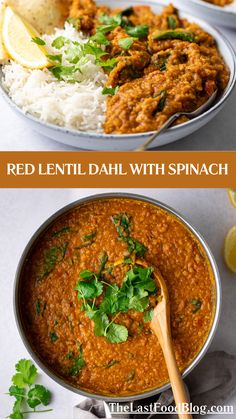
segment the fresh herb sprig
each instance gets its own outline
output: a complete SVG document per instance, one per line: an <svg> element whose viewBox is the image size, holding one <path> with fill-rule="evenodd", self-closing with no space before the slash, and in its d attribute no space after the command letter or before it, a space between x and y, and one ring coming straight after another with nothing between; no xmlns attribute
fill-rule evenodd
<svg viewBox="0 0 236 419"><path fill-rule="evenodd" d="M114 284L110 284L105 281L102 274L105 264L103 258L103 263L101 262L102 269L99 269L99 274L86 270L80 273L80 280L77 284L76 289L78 292L78 299L83 301L81 309L85 311L87 316L94 322L94 334L97 336L105 336L110 343L120 343L126 341L128 337L128 331L126 327L115 322L120 313L135 310L139 312L145 312L149 306L149 296L156 292L156 284L152 276L153 269L151 267L145 268L139 266L135 266L126 273L121 288ZM104 298L100 304L96 306L96 298L102 294L104 292ZM151 312L146 317L145 321L151 320Z"/></svg>
<svg viewBox="0 0 236 419"><path fill-rule="evenodd" d="M130 254L134 253L139 257L143 257L145 254L147 250L146 246L144 245L139 241L131 237L131 226L130 219L125 213L123 214L117 214L112 216L112 220L115 226L120 240L122 240L126 242L128 246L128 249Z"/></svg>
<svg viewBox="0 0 236 419"><path fill-rule="evenodd" d="M37 370L30 360L22 359L15 365L16 372L12 378L12 385L9 389L7 394L15 398L15 401L13 406L12 411L8 418L13 419L24 419L26 414L35 413L40 413L49 412L53 409L41 410L36 410L36 407L41 406L48 406L51 400L51 392L42 385L34 384L37 377Z"/></svg>

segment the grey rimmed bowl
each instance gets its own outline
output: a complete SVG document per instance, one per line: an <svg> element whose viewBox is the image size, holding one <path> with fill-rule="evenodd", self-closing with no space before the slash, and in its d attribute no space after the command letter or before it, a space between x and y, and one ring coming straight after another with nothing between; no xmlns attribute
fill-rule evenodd
<svg viewBox="0 0 236 419"><path fill-rule="evenodd" d="M173 215L186 226L189 231L193 234L203 248L208 258L214 277L216 292L216 302L212 325L207 340L200 351L188 367L184 370L183 377L187 376L196 366L200 361L207 351L215 334L219 320L222 296L221 291L220 277L216 263L210 249L204 239L200 234L184 217L168 206L154 199L139 195L126 193L106 193L87 197L74 202L62 208L46 220L39 228L32 237L26 247L22 255L17 269L14 287L14 309L17 326L21 337L26 348L33 359L44 372L50 376L53 380L67 389L83 396L106 400L119 402L124 401L132 401L152 396L162 392L170 387L169 382L165 385L143 393L131 396L123 397L110 397L87 392L73 386L47 366L35 351L27 337L22 316L22 309L20 299L20 290L23 285L23 273L25 264L29 257L31 250L36 244L39 238L52 223L67 212L81 205L92 201L112 199L122 199L126 198L146 202L163 209Z"/></svg>
<svg viewBox="0 0 236 419"><path fill-rule="evenodd" d="M208 21L214 24L227 27L234 29L236 28L236 4L235 0L232 2L234 3L222 7L209 3L205 0L174 0L175 5L180 6L184 11L188 12L193 13L200 18L206 19Z"/></svg>
<svg viewBox="0 0 236 419"><path fill-rule="evenodd" d="M121 151L132 150L142 145L153 132L149 132L136 134L126 134L122 135L108 134L89 132L84 132L43 122L28 113L24 113L12 100L4 89L2 81L2 73L0 73L0 89L9 106L34 130L60 143L81 149L101 151L103 150L112 151ZM191 134L202 127L215 117L219 111L223 108L231 93L235 84L236 78L236 60L234 51L228 40L217 30L205 21L199 19L192 15L181 12L180 16L195 22L214 37L217 43L219 49L230 71L230 78L227 86L222 95L218 97L216 101L211 108L199 116L182 124L170 128L159 136L151 145L153 148L162 146L180 139ZM98 4L106 4L110 7L118 7L124 9L133 5L139 5L143 4L150 5L154 12L159 13L167 4L166 0L159 0L155 1L149 0L97 0Z"/></svg>

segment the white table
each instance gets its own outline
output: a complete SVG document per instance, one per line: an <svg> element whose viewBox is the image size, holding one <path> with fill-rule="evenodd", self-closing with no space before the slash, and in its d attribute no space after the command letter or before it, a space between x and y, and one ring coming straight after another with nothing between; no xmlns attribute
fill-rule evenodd
<svg viewBox="0 0 236 419"><path fill-rule="evenodd" d="M207 125L191 135L181 140L161 148L163 150L236 150L236 140L235 136L236 126L235 110L236 106L236 88L224 109L216 117L216 118ZM56 142L32 131L25 122L20 119L6 104L3 98L0 95L0 150L21 150L25 151L42 150L70 150L74 148ZM223 28L219 28L236 49L236 31Z"/></svg>
<svg viewBox="0 0 236 419"><path fill-rule="evenodd" d="M0 351L1 369L0 392L0 418L4 417L9 413L12 400L9 396L4 395L10 384L10 379L14 371L14 365L21 357L30 358L22 342L16 327L12 306L14 277L18 261L27 242L35 231L50 215L63 206L81 197L102 192L107 192L112 190L87 189L61 189L9 190L1 190L0 209L0 229L1 233L0 248L0 287L1 291L0 310ZM137 193L156 198L170 205L183 214L203 235L209 244L217 261L222 278L223 292L223 307L221 321L210 350L219 349L224 350L230 353L236 354L235 326L236 322L236 312L235 308L236 294L236 277L226 268L222 259L222 248L224 237L229 228L236 223L236 211L230 203L226 190L188 189L144 189L140 190L129 190L129 192ZM72 409L79 401L80 397L61 387L44 374L41 380L53 393L53 412L42 417L53 419L72 419ZM236 398L228 404L233 404L236 414ZM35 419L33 414L30 418ZM226 415L221 419L229 417ZM214 414L210 417L214 419Z"/></svg>

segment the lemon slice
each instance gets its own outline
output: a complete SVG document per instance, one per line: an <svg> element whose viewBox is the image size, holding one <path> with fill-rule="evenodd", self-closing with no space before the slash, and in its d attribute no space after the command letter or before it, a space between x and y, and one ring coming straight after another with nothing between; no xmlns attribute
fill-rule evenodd
<svg viewBox="0 0 236 419"><path fill-rule="evenodd" d="M227 265L232 272L236 274L236 225L231 228L226 236L225 240L224 249L224 255L225 261Z"/></svg>
<svg viewBox="0 0 236 419"><path fill-rule="evenodd" d="M0 3L0 63L2 64L8 60L9 58L9 57L3 43L2 36L2 32L3 18L5 10L5 6L4 5Z"/></svg>
<svg viewBox="0 0 236 419"><path fill-rule="evenodd" d="M236 189L229 189L228 192L229 197L233 206L236 208Z"/></svg>
<svg viewBox="0 0 236 419"><path fill-rule="evenodd" d="M15 13L12 8L8 6L5 11L3 20L2 35L4 45L10 57L21 65L31 69L41 69L49 66L50 64L46 56L47 53L46 48L33 42L32 43L32 38L39 37L39 35L35 29L29 24L23 20L22 20L20 16Z"/></svg>

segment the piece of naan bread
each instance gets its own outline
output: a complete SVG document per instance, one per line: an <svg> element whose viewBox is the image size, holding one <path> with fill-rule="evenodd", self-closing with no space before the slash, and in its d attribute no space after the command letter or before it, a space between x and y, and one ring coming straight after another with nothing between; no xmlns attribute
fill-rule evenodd
<svg viewBox="0 0 236 419"><path fill-rule="evenodd" d="M51 33L55 27L63 27L65 20L68 15L68 11L70 0L10 0L6 0L6 3L10 6L29 22L40 33Z"/></svg>

